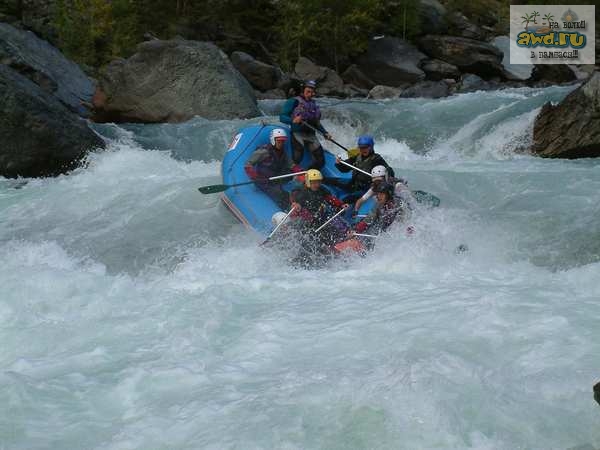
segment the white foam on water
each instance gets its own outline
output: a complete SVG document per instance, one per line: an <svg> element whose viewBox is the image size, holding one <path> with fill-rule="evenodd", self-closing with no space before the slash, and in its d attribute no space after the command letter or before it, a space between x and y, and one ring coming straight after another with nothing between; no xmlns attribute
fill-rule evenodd
<svg viewBox="0 0 600 450"><path fill-rule="evenodd" d="M200 195L196 187L220 182L218 163L176 161L168 151L140 149L134 132L117 131L109 151L91 155L87 167L56 179L33 180L18 190L0 187L0 342L0 448L21 449L71 448L119 449L280 448L564 449L583 444L600 445L591 387L599 379L600 259L594 227L600 215L600 165L595 161L546 161L513 153L527 135L537 104L524 107L538 91L505 93L508 107L491 106L487 116L476 113L456 124L446 143L440 141L427 153L415 147L411 136L383 124L377 149L394 163L414 188L433 192L443 200L440 208L418 210L410 222L416 232L409 236L401 224L379 238L373 253L330 262L317 270L294 269L287 261L295 253L257 246L261 239L237 223L214 197ZM489 93L420 104L430 111L466 107ZM353 144L352 127L331 125L345 145ZM370 110L369 102L347 106L347 116ZM404 103L387 102L385 108L406 108ZM504 115L509 108L524 109L512 117ZM460 244L467 244L468 252L455 251Z"/></svg>

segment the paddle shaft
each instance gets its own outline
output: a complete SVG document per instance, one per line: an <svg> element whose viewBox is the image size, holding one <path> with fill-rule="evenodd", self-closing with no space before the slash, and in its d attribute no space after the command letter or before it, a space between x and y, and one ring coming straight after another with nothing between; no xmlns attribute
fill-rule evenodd
<svg viewBox="0 0 600 450"><path fill-rule="evenodd" d="M280 222L273 230L266 239L265 242L269 240L278 230L287 220L294 211L296 207L292 207L288 213L286 215Z"/></svg>
<svg viewBox="0 0 600 450"><path fill-rule="evenodd" d="M301 123L314 131L319 133L323 135L325 137L325 133L324 133L320 130L316 128L304 121ZM348 148L342 145L331 138L325 138L328 140L347 152L349 152Z"/></svg>
<svg viewBox="0 0 600 450"><path fill-rule="evenodd" d="M228 185L223 184L204 186L197 189L204 194L208 194L222 192L232 187L235 187L252 184L259 182L270 181L292 177L299 175L305 174L307 172L305 171L298 172L271 177L264 180L253 180L245 182Z"/></svg>
<svg viewBox="0 0 600 450"><path fill-rule="evenodd" d="M318 228L313 232L317 233L323 229L325 227L337 217L341 214L347 209L345 208L343 208L334 215Z"/></svg>
<svg viewBox="0 0 600 450"><path fill-rule="evenodd" d="M339 155L338 156L339 160L340 158L340 163L349 167L353 169L370 177L372 177L373 176L369 173L346 162L341 159Z"/></svg>

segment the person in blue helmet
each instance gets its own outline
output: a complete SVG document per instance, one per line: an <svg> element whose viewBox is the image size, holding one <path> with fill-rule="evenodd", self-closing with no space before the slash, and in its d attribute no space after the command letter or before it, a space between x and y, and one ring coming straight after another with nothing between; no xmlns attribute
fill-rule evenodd
<svg viewBox="0 0 600 450"><path fill-rule="evenodd" d="M357 142L359 151L357 155L343 161L369 174L371 173L374 167L379 166L385 167L387 171L387 176L394 177L394 172L381 155L374 152L374 140L372 136L368 135L364 135L359 137ZM373 177L353 169L343 164L341 159L337 156L336 161L336 168L342 172L347 172L352 171L352 177L349 183L341 183L333 179L326 179L324 183L336 185L348 191L350 195L344 198L346 202L354 202L364 194L371 186Z"/></svg>
<svg viewBox="0 0 600 450"><path fill-rule="evenodd" d="M325 163L324 156L324 150L316 135L315 129L322 133L326 139L331 139L330 135L321 123L321 113L320 109L313 98L316 93L316 81L309 80L303 83L301 95L288 99L284 105L280 117L280 122L290 125L292 134L293 162L299 165L302 161L305 149L308 149L312 157L312 162L307 169L321 169Z"/></svg>

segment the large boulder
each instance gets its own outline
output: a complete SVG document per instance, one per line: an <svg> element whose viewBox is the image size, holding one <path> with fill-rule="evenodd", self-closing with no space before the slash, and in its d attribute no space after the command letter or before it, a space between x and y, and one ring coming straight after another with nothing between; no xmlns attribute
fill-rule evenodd
<svg viewBox="0 0 600 450"><path fill-rule="evenodd" d="M352 64L343 72L341 76L344 82L355 86L356 87L369 90L375 86L375 83L369 78L354 64Z"/></svg>
<svg viewBox="0 0 600 450"><path fill-rule="evenodd" d="M6 177L27 177L50 176L66 172L74 168L86 154L88 150L103 147L104 143L87 125L85 121L70 111L58 100L31 81L5 65L0 65L0 143L0 175Z"/></svg>
<svg viewBox="0 0 600 450"><path fill-rule="evenodd" d="M197 115L209 119L251 118L260 115L252 87L233 66L227 56L213 44L206 42L179 40L152 40L138 45L136 54L125 60L121 59L111 62L102 73L97 91L94 96L94 120L101 122L133 122L152 123L185 121Z"/></svg>
<svg viewBox="0 0 600 450"><path fill-rule="evenodd" d="M534 66L531 77L532 81L545 83L556 84L564 83L574 81L578 78L575 73L567 64L540 64Z"/></svg>
<svg viewBox="0 0 600 450"><path fill-rule="evenodd" d="M377 84L395 87L404 87L422 80L425 78L425 73L421 70L420 64L427 57L411 44L401 39L393 37L385 37L378 39L373 39L369 41L368 50L358 58L358 65L362 72Z"/></svg>
<svg viewBox="0 0 600 450"><path fill-rule="evenodd" d="M83 72L78 65L69 60L58 50L45 41L30 32L17 29L5 23L0 23L0 63L7 65L40 86L44 90L53 95L72 111L84 116L89 115L89 106L95 89L94 84Z"/></svg>
<svg viewBox="0 0 600 450"><path fill-rule="evenodd" d="M596 72L587 82L571 93L557 105L545 104L535 120L532 151L542 157L575 158L600 157L600 72Z"/></svg>
<svg viewBox="0 0 600 450"><path fill-rule="evenodd" d="M250 55L244 52L236 51L231 54L230 59L234 66L246 79L255 89L264 92L277 88L279 83L282 78L282 71L276 67L259 61L255 59Z"/></svg>
<svg viewBox="0 0 600 450"><path fill-rule="evenodd" d="M329 68L317 65L309 59L304 57L300 57L295 66L295 76L302 80L313 80L317 82L317 91L319 95L330 96L337 96L344 97L348 95L344 87L344 83L341 77L333 70Z"/></svg>
<svg viewBox="0 0 600 450"><path fill-rule="evenodd" d="M484 40L488 37L486 31L478 26L469 21L469 19L461 13L456 11L447 16L448 26L448 35L456 36L478 40Z"/></svg>
<svg viewBox="0 0 600 450"><path fill-rule="evenodd" d="M437 59L427 59L422 62L421 68L426 74L428 80L438 81L446 79L460 79L461 73L456 66Z"/></svg>
<svg viewBox="0 0 600 450"><path fill-rule="evenodd" d="M502 51L504 55L502 60L502 64L504 72L504 77L510 80L523 81L527 80L532 76L533 64L510 64L510 38L507 36L496 36L491 42L498 50Z"/></svg>
<svg viewBox="0 0 600 450"><path fill-rule="evenodd" d="M501 64L503 57L503 53L491 44L467 38L451 36L446 36L430 35L422 38L419 43L422 50L433 58L439 59L456 66L462 71L476 74L487 79L496 76L502 76L503 72L503 68Z"/></svg>

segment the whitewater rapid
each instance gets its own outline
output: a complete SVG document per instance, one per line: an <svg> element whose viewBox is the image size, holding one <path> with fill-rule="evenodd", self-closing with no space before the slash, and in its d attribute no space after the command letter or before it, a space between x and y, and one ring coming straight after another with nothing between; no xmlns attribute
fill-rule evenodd
<svg viewBox="0 0 600 450"><path fill-rule="evenodd" d="M325 124L339 142L351 146L358 133L373 132L378 150L413 187L439 195L442 206L414 217L415 235L391 234L380 239L373 253L333 263L317 271L290 268L285 252L257 248L260 238L239 224L215 196L200 195L196 187L220 182L220 160L237 128L256 121L210 121L198 119L179 125L100 125L95 129L109 141L109 150L89 157L86 166L65 177L28 180L24 187L0 178L0 449L508 449L565 449L586 443L600 448L600 408L593 401L591 387L600 377L600 160L544 160L525 154L535 115L545 101L559 101L572 87L471 93L440 100L348 101L324 100ZM263 100L264 121L273 122L281 102ZM460 243L468 244L468 253L454 253Z"/></svg>

